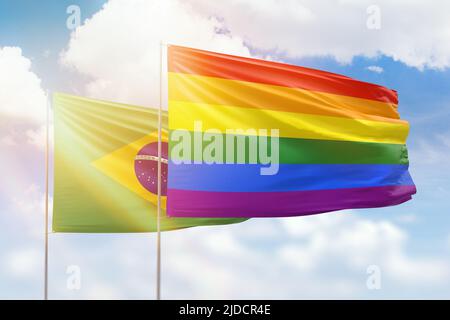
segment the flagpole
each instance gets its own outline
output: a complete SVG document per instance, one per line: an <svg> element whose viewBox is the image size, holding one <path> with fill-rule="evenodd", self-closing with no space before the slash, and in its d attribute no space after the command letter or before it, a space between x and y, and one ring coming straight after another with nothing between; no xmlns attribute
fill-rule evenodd
<svg viewBox="0 0 450 320"><path fill-rule="evenodd" d="M44 268L44 300L48 300L48 233L48 226L49 204L48 200L49 196L49 124L51 96L49 91L47 91L46 121L46 136L45 159L45 239Z"/></svg>
<svg viewBox="0 0 450 320"><path fill-rule="evenodd" d="M156 280L156 300L161 300L161 175L162 171L161 167L162 149L162 109L162 105L163 87L162 83L163 79L163 43L161 40L160 45L160 90L159 99L158 122L158 165L157 172L158 170L157 193L157 257Z"/></svg>

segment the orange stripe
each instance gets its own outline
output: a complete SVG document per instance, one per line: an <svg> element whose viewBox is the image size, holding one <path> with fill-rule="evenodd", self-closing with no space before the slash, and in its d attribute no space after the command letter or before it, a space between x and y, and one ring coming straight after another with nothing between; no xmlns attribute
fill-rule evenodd
<svg viewBox="0 0 450 320"><path fill-rule="evenodd" d="M193 74L214 77L275 85L329 93L366 99L395 104L399 104L396 91L377 85L359 81L348 77L323 71L296 66L261 60L216 53L196 49L174 46L168 46L168 68L170 72Z"/></svg>
<svg viewBox="0 0 450 320"><path fill-rule="evenodd" d="M290 88L257 83L194 75L169 72L169 99L173 101L181 101L222 105L290 112L361 119L389 122L400 122L396 105L370 100L294 88Z"/></svg>

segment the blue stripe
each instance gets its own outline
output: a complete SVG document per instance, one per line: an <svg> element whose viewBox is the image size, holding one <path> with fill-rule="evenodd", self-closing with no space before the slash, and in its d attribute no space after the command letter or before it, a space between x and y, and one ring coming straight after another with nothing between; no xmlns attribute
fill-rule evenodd
<svg viewBox="0 0 450 320"><path fill-rule="evenodd" d="M397 185L414 185L408 171L408 165L338 164L279 164L279 170L276 175L266 176L260 175L261 164L183 164L177 165L170 161L168 188L173 189L207 191L238 192L265 192L288 191L321 190Z"/></svg>

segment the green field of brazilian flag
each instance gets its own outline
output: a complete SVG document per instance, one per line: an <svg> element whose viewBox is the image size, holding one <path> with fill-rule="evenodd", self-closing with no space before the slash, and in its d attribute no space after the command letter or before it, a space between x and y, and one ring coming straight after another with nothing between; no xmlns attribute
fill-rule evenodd
<svg viewBox="0 0 450 320"><path fill-rule="evenodd" d="M157 178L157 161L151 161L157 157L158 125L158 111L154 109L100 101L58 93L53 96L55 145L54 150L54 184L53 231L73 233L101 233L152 232L156 231L156 212L157 195L153 186ZM161 221L161 230L171 230L196 226L226 224L244 221L240 219L176 218L167 218L165 212L166 195L162 200L163 207ZM144 181L138 179L137 171L153 172L153 176L146 176ZM163 113L163 138L167 133L167 113ZM167 163L163 164L163 171L167 172ZM140 162L145 166L140 168Z"/></svg>

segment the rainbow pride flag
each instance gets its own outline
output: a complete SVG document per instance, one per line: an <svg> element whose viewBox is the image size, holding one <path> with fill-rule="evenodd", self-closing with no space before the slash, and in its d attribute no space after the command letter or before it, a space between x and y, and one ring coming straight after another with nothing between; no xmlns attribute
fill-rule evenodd
<svg viewBox="0 0 450 320"><path fill-rule="evenodd" d="M290 65L175 46L168 46L169 120L168 217L276 217L305 215L345 209L392 206L410 200L416 189L408 171L408 156L405 144L409 130L408 122L401 120L397 108L398 100L396 91L377 85L363 82L341 75Z"/></svg>

